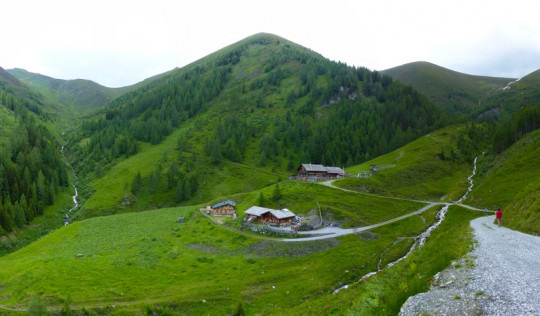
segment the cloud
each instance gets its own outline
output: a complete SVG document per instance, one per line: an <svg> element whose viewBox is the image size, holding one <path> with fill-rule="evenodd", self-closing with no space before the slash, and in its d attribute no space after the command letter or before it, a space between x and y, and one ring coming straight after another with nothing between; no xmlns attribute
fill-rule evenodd
<svg viewBox="0 0 540 316"><path fill-rule="evenodd" d="M419 60L429 61L454 70L482 75L522 76L538 68L540 21L536 16L540 9L540 1L519 0L439 1L418 0L356 1L349 0L327 1L291 1L287 0L259 1L238 0L222 1L201 0L192 1L156 0L151 1L103 0L88 1L46 0L1 1L0 37L3 43L0 53L0 65L6 68L18 67L59 78L87 78L109 86L127 85L171 69L185 65L255 33L264 32L274 33L311 49L333 60L380 70Z"/></svg>

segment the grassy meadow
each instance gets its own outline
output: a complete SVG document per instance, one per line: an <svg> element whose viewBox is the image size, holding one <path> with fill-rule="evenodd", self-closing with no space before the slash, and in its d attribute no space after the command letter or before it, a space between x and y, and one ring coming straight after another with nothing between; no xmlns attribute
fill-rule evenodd
<svg viewBox="0 0 540 316"><path fill-rule="evenodd" d="M275 240L262 239L252 235L224 228L211 222L191 206L94 218L74 223L57 230L25 248L0 259L0 305L25 309L32 298L38 296L52 310L59 309L69 296L73 309L109 308L114 305L116 310L129 314L142 312L145 306L164 306L179 313L230 314L241 302L248 313L268 313L291 308L308 299L329 294L341 284L347 284L376 269L380 259L387 263L407 252L410 242L393 243L398 239L418 234L434 220L434 210L427 211L424 217L415 216L389 226L373 230L370 238L354 235L314 242L287 243ZM187 219L183 224L177 222L179 215Z"/></svg>
<svg viewBox="0 0 540 316"><path fill-rule="evenodd" d="M472 165L448 160L441 160L440 153L448 155L455 149L455 139L459 131L465 129L463 125L449 127L433 132L414 141L394 151L357 166L345 169L347 173L354 175L363 171L370 171L371 164L380 165L386 165L392 167L380 171L374 176L367 178L350 177L334 182L335 185L343 188L362 192L402 198L438 201L453 201L462 196L467 188L467 176L471 173Z"/></svg>
<svg viewBox="0 0 540 316"><path fill-rule="evenodd" d="M456 206L451 206L444 220L438 228L434 230L424 246L416 250L408 257L396 265L387 268L366 280L356 283L348 289L340 291L337 295L324 295L284 311L275 312L274 315L312 315L316 314L337 315L398 315L401 306L408 297L428 290L431 280L436 273L446 268L453 260L457 260L470 251L473 243L472 232L469 222L473 219L483 214ZM379 228L388 231L395 227L389 225ZM392 225L400 226L399 222Z"/></svg>

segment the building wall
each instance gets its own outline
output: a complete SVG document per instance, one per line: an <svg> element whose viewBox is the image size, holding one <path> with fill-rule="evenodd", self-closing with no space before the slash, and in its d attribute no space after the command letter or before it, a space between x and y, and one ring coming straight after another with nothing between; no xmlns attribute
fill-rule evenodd
<svg viewBox="0 0 540 316"><path fill-rule="evenodd" d="M212 214L215 215L221 215L230 216L234 214L235 210L233 206L231 205L225 205L220 207L212 209Z"/></svg>
<svg viewBox="0 0 540 316"><path fill-rule="evenodd" d="M249 216L251 217L256 221L264 223L274 223L278 225L292 224L292 217L284 219L279 219L274 216L270 213L266 213L259 217L253 216Z"/></svg>

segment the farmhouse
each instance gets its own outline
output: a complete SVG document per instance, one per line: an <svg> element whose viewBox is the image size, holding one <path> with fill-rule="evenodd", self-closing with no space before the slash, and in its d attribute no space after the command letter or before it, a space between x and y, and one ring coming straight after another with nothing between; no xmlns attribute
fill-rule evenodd
<svg viewBox="0 0 540 316"><path fill-rule="evenodd" d="M276 210L257 206L253 206L245 211L248 221L257 221L265 223L273 223L279 225L290 225L295 215L294 213L287 209Z"/></svg>
<svg viewBox="0 0 540 316"><path fill-rule="evenodd" d="M337 178L341 178L345 176L345 172L342 168L336 167L326 167L322 165L318 164L302 164L297 168L298 179L306 180L309 179L314 179Z"/></svg>
<svg viewBox="0 0 540 316"><path fill-rule="evenodd" d="M233 218L236 214L235 207L236 203L234 201L228 200L223 202L216 204L212 206L212 215L217 216L233 216Z"/></svg>

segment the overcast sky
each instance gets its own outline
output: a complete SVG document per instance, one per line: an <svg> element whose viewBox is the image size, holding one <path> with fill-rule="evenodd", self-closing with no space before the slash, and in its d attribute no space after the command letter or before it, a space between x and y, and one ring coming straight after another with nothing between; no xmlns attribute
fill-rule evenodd
<svg viewBox="0 0 540 316"><path fill-rule="evenodd" d="M375 70L381 70L416 61L428 61L450 69L471 74L505 77L521 77L540 68L540 0L478 1L474 0L442 1L430 0L362 1L342 0L320 1L273 0L269 1L245 0L187 0L118 1L114 0L18 0L0 2L0 66L7 69L16 67L62 79L89 79L110 87L115 87L133 84L151 76L188 64L228 45L259 32L273 33L311 49L330 59Z"/></svg>

